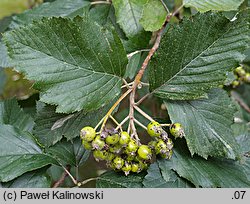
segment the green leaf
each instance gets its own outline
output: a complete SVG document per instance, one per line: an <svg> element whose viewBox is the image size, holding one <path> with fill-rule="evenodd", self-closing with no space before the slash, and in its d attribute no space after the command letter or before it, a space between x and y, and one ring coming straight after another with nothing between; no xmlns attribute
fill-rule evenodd
<svg viewBox="0 0 250 204"><path fill-rule="evenodd" d="M81 129L86 126L96 125L104 116L108 111L111 105L108 105L96 111L91 112L86 114L82 111L77 113L68 115L64 114L55 113L55 107L43 104L37 111L37 117L35 121L34 131L33 132L36 136L40 143L47 147L53 145L59 141L64 136L69 140L79 136Z"/></svg>
<svg viewBox="0 0 250 204"><path fill-rule="evenodd" d="M89 10L89 15L91 19L95 21L99 24L103 26L109 22L110 21L110 17L112 10L114 13L113 8L111 4L99 4L101 5L97 5Z"/></svg>
<svg viewBox="0 0 250 204"><path fill-rule="evenodd" d="M250 114L246 109L239 105L240 102L243 106L248 107L246 106L250 107L250 94L249 96L250 88L250 84L247 84L245 83L243 84L237 88L231 91L231 96L235 101L236 104L238 104L238 108L241 114L239 117L243 120L248 121L250 121Z"/></svg>
<svg viewBox="0 0 250 204"><path fill-rule="evenodd" d="M143 31L143 27L140 25L139 21L141 17L142 13L143 7L147 2L149 0L113 0L112 2L114 6L118 24L120 24L121 27L125 33L128 38L132 37Z"/></svg>
<svg viewBox="0 0 250 204"><path fill-rule="evenodd" d="M150 89L156 96L173 100L196 99L205 95L208 90L221 84L223 84L226 78L226 73L239 64L244 58L243 52L249 44L249 26L242 14L236 21L232 22L219 13L212 13L196 14L192 19L185 18L180 25L171 26L166 33L161 42L160 48L157 52L157 56L153 58L150 64L149 76L150 82Z"/></svg>
<svg viewBox="0 0 250 204"><path fill-rule="evenodd" d="M195 7L198 11L203 12L205 12L211 10L226 11L237 10L239 6L243 3L244 0L207 0L183 0L183 5L186 7Z"/></svg>
<svg viewBox="0 0 250 204"><path fill-rule="evenodd" d="M141 57L141 53L139 53L141 52L137 53L130 57L126 70L126 72L124 78L129 78L131 80L133 79L139 70L140 61Z"/></svg>
<svg viewBox="0 0 250 204"><path fill-rule="evenodd" d="M25 113L24 112L20 107L15 99L11 99L11 100L0 101L0 124L8 124L13 126L21 130L26 131L30 131L33 129L34 123L32 117Z"/></svg>
<svg viewBox="0 0 250 204"><path fill-rule="evenodd" d="M158 163L156 162L152 164L151 164L148 170L147 171L148 174L145 177L143 181L143 186L146 188L186 188L193 187L187 181L177 176L175 172L169 169L167 172L168 172L169 176L170 177L166 179L165 180L163 175L165 172L160 169Z"/></svg>
<svg viewBox="0 0 250 204"><path fill-rule="evenodd" d="M10 67L9 61L8 58L7 49L5 45L5 44L0 41L0 67Z"/></svg>
<svg viewBox="0 0 250 204"><path fill-rule="evenodd" d="M235 123L232 125L232 129L234 133L234 137L235 136L237 141L240 146L242 154L244 154L250 152L250 133L249 126L245 123Z"/></svg>
<svg viewBox="0 0 250 204"><path fill-rule="evenodd" d="M220 89L212 89L208 94L208 98L190 101L165 101L166 106L171 119L172 123L178 122L182 124L184 128L186 141L190 151L192 155L196 153L205 158L209 156L220 157L224 157L234 159L239 156L239 148L234 136L231 128L230 128L233 123L233 119L236 109L228 96L226 92Z"/></svg>
<svg viewBox="0 0 250 204"><path fill-rule="evenodd" d="M167 160L162 161L162 165L173 166L170 168L177 172L179 176L185 178L191 182L197 187L211 188L211 187L234 188L238 188L249 187L250 181L247 176L250 169L246 165L242 164L242 165L235 161L210 158L207 160L197 156L191 157L187 148L183 145L179 143L174 150L174 154L171 160L167 161ZM171 162L171 164L168 163Z"/></svg>
<svg viewBox="0 0 250 204"><path fill-rule="evenodd" d="M140 23L146 31L156 31L160 29L164 23L167 15L167 12L164 7L160 0L148 0L146 4L144 5L141 20L140 18Z"/></svg>
<svg viewBox="0 0 250 204"><path fill-rule="evenodd" d="M2 36L2 34L7 28L8 28L10 23L11 23L12 19L12 17L6 17L0 20L0 40Z"/></svg>
<svg viewBox="0 0 250 204"><path fill-rule="evenodd" d="M6 80L6 76L4 71L0 66L0 96L3 92L3 91L5 84Z"/></svg>
<svg viewBox="0 0 250 204"><path fill-rule="evenodd" d="M51 181L46 172L47 169L42 168L41 170L31 171L33 172L26 173L14 180L7 183L4 183L3 186L5 188L49 188L51 185Z"/></svg>
<svg viewBox="0 0 250 204"><path fill-rule="evenodd" d="M120 94L122 82L121 78L124 74L127 61L126 53L118 36L113 30L110 31L99 26L99 25L87 18L76 17L74 20L59 18L44 19L22 28L6 33L4 39L6 41L14 67L19 71L24 72L28 79L36 81L34 87L43 92L40 100L46 103L59 105L55 111L60 112L69 113L82 110L88 112L98 109L111 101Z"/></svg>
<svg viewBox="0 0 250 204"><path fill-rule="evenodd" d="M29 133L21 131L16 128L9 125L0 125L0 181L5 182L9 181L25 173L48 165L56 162L54 159L44 154L40 148Z"/></svg>
<svg viewBox="0 0 250 204"><path fill-rule="evenodd" d="M75 166L78 167L84 164L88 159L90 155L90 151L83 148L82 141L79 139L77 138L73 140L73 148L74 152Z"/></svg>
<svg viewBox="0 0 250 204"><path fill-rule="evenodd" d="M73 0L75 1L69 0L59 0L49 3L44 3L39 6L32 9L24 12L13 17L13 20L10 26L12 28L14 28L20 25L26 25L32 23L32 21L41 19L44 17L70 17L72 18L78 15L82 15L83 13L83 8L88 7L91 3L87 0Z"/></svg>
<svg viewBox="0 0 250 204"><path fill-rule="evenodd" d="M145 175L144 173L137 174L133 174L126 176L124 174L113 172L115 171L108 171L100 176L98 179L96 183L96 187L99 188L141 188L142 186L142 182Z"/></svg>
<svg viewBox="0 0 250 204"><path fill-rule="evenodd" d="M46 149L46 153L57 160L59 164L65 165L63 166L69 165L77 167L82 164L88 159L89 155L90 152L86 150L82 147L80 138L78 138L73 141L75 142L70 141L62 140L53 146L49 148Z"/></svg>

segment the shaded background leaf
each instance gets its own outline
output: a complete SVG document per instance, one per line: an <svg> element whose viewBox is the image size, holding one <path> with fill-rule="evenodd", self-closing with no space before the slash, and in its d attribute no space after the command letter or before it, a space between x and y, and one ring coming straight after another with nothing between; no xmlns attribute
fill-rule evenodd
<svg viewBox="0 0 250 204"><path fill-rule="evenodd" d="M26 173L14 180L7 183L4 183L2 184L4 188L50 188L51 182L50 178L49 177L46 172L47 168L43 168L38 170Z"/></svg>
<svg viewBox="0 0 250 204"><path fill-rule="evenodd" d="M0 124L6 124L11 125L21 130L26 131L30 131L33 129L34 123L33 118L29 115L24 112L20 107L15 99L11 99L11 100L0 101Z"/></svg>
<svg viewBox="0 0 250 204"><path fill-rule="evenodd" d="M145 177L143 181L143 186L146 188L189 188L193 187L193 185L189 183L189 182L182 178L178 177L176 173L170 169L163 171L159 168L159 164L156 162L152 164L151 164L148 170L147 171L148 174ZM168 174L168 178L164 177L163 175L167 173Z"/></svg>
<svg viewBox="0 0 250 204"><path fill-rule="evenodd" d="M37 113L37 117L35 121L34 131L33 132L36 136L40 143L41 143L45 146L49 146L53 145L63 138L63 136L69 140L70 140L76 137L79 137L80 131L83 127L96 124L101 120L108 111L112 104L110 104L96 111L91 112L86 114L83 111L69 115L63 114L55 113L55 107L43 104L40 104L40 108L38 108Z"/></svg>
<svg viewBox="0 0 250 204"><path fill-rule="evenodd" d="M143 10L140 21L139 21L140 23L146 31L152 31L150 32L156 31L160 29L164 23L167 15L167 12L164 7L160 0L148 0L146 4L143 6Z"/></svg>
<svg viewBox="0 0 250 204"><path fill-rule="evenodd" d="M5 182L9 181L27 172L46 166L57 162L54 159L44 154L41 149L37 144L31 134L22 131L9 125L2 125L1 123L0 128L0 181Z"/></svg>
<svg viewBox="0 0 250 204"><path fill-rule="evenodd" d="M77 138L73 141L66 141L66 139L64 139L59 142L53 146L48 148L46 148L45 152L49 155L54 158L61 164L64 166L70 165L75 167L79 167L81 165L88 159L90 152L91 151L86 150L82 147L80 138Z"/></svg>
<svg viewBox="0 0 250 204"><path fill-rule="evenodd" d="M193 183L197 187L202 187L207 188L211 187L234 188L245 187L249 187L250 183L249 177L247 172L250 170L248 164L241 164L237 161L230 160L209 158L210 159L206 160L198 156L191 157L186 146L183 141L176 144L176 148L174 150L174 155L170 161L164 160L161 165L173 166L171 167L179 176L184 178L188 180Z"/></svg>

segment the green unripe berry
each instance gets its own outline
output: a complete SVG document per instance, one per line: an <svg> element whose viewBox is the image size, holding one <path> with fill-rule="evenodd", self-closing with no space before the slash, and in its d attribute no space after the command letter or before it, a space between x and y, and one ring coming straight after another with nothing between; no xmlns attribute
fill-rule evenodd
<svg viewBox="0 0 250 204"><path fill-rule="evenodd" d="M155 148L156 155L157 154L163 154L167 151L168 151L167 145L166 144L163 140L159 140L156 145Z"/></svg>
<svg viewBox="0 0 250 204"><path fill-rule="evenodd" d="M246 83L250 83L250 73L246 73L245 77L244 75L244 80Z"/></svg>
<svg viewBox="0 0 250 204"><path fill-rule="evenodd" d="M148 144L148 145L151 149L155 149L157 142L158 141L150 141Z"/></svg>
<svg viewBox="0 0 250 204"><path fill-rule="evenodd" d="M139 162L139 167L140 171L145 170L148 168L148 164L144 162Z"/></svg>
<svg viewBox="0 0 250 204"><path fill-rule="evenodd" d="M180 137L181 138L185 135L184 132L182 125L179 123L173 123L172 125L171 123L170 129L170 133L176 138Z"/></svg>
<svg viewBox="0 0 250 204"><path fill-rule="evenodd" d="M240 66L235 69L235 73L240 76L240 77L245 76L246 73L245 70Z"/></svg>
<svg viewBox="0 0 250 204"><path fill-rule="evenodd" d="M106 157L106 159L104 160L111 161L115 158L115 154L111 152L107 152Z"/></svg>
<svg viewBox="0 0 250 204"><path fill-rule="evenodd" d="M109 151L113 153L118 154L121 152L122 148L122 146L118 143L113 146L110 146L109 149Z"/></svg>
<svg viewBox="0 0 250 204"><path fill-rule="evenodd" d="M234 80L232 83L233 88L234 88L240 85L240 81L238 80Z"/></svg>
<svg viewBox="0 0 250 204"><path fill-rule="evenodd" d="M134 161L135 159L135 155L130 155L132 154L128 153L126 159L128 161Z"/></svg>
<svg viewBox="0 0 250 204"><path fill-rule="evenodd" d="M106 160L106 157L107 153L108 152L99 150L95 150L93 151L93 155L95 159L95 160L99 162L101 160Z"/></svg>
<svg viewBox="0 0 250 204"><path fill-rule="evenodd" d="M116 169L121 169L123 167L124 163L124 160L120 157L118 156L113 159L113 164Z"/></svg>
<svg viewBox="0 0 250 204"><path fill-rule="evenodd" d="M125 174L127 176L130 172L132 168L131 164L127 162L125 162L124 167L123 165L122 170Z"/></svg>
<svg viewBox="0 0 250 204"><path fill-rule="evenodd" d="M131 167L131 171L135 173L139 173L141 170L139 164L140 163L132 163Z"/></svg>
<svg viewBox="0 0 250 204"><path fill-rule="evenodd" d="M101 139L99 135L97 136L96 137L92 142L92 145L93 149L98 150L102 150L104 148L105 144L106 143L102 140Z"/></svg>
<svg viewBox="0 0 250 204"><path fill-rule="evenodd" d="M123 131L125 132L121 132L120 139L119 140L119 144L123 146L125 146L129 143L130 139L130 136L127 132Z"/></svg>
<svg viewBox="0 0 250 204"><path fill-rule="evenodd" d="M141 145L138 150L138 153L139 157L145 160L150 160L152 157L152 152L150 148L148 147L150 146L145 145Z"/></svg>
<svg viewBox="0 0 250 204"><path fill-rule="evenodd" d="M138 143L137 145L136 141L132 140L130 140L126 148L126 153L129 154L134 155L138 148Z"/></svg>
<svg viewBox="0 0 250 204"><path fill-rule="evenodd" d="M87 140L82 140L82 144L84 148L84 149L89 150L93 149L92 148L92 146L91 142L85 141Z"/></svg>
<svg viewBox="0 0 250 204"><path fill-rule="evenodd" d="M161 126L158 122L154 121L152 122L150 122L147 127L147 131L150 136L155 137L159 137L162 133L163 130Z"/></svg>
<svg viewBox="0 0 250 204"><path fill-rule="evenodd" d="M106 143L112 145L116 144L117 143L118 143L120 138L118 134L113 134L115 135L108 135L106 138Z"/></svg>
<svg viewBox="0 0 250 204"><path fill-rule="evenodd" d="M81 140L82 139L87 141L90 142L93 140L94 140L95 136L96 136L96 132L94 128L88 126L83 128L82 129L80 133Z"/></svg>

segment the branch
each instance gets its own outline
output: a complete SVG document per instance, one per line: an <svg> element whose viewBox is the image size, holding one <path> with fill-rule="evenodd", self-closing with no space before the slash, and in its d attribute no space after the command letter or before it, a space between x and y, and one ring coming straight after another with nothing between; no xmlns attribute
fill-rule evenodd
<svg viewBox="0 0 250 204"><path fill-rule="evenodd" d="M237 101L241 107L249 113L250 113L250 109L248 105L234 92L231 92L231 96L236 100L234 101Z"/></svg>
<svg viewBox="0 0 250 204"><path fill-rule="evenodd" d="M161 29L157 32L157 36L155 42L153 46L150 50L140 69L135 78L133 82L132 87L128 87L128 83L125 83L126 87L129 88L115 103L110 109L106 115L105 116L102 124L101 131L103 130L108 119L114 110L124 98L130 94L130 103L129 118L130 120L128 128L128 133L129 133L131 129L132 135L133 138L134 136L136 140L139 141L139 138L137 134L134 122L134 109L136 105L135 102L135 96L136 90L138 86L141 82L142 77L153 55L159 47L162 36L165 28L167 24L173 16L177 14L182 7L180 7L172 14L167 15L164 23ZM148 117L147 116L148 119L153 120L152 118ZM145 99L142 99L139 103L143 101Z"/></svg>
<svg viewBox="0 0 250 204"><path fill-rule="evenodd" d="M60 186L64 181L68 175L68 174L65 170L62 174L62 175L58 181L56 181L52 187L52 188L56 188ZM66 169L69 171L70 170L70 166L68 166L70 165L66 166Z"/></svg>
<svg viewBox="0 0 250 204"><path fill-rule="evenodd" d="M101 129L101 132L105 126L106 123L108 119L112 113L119 104L125 97L131 93L132 89L129 89L123 94L122 95L115 103L110 109L106 115L105 115Z"/></svg>
<svg viewBox="0 0 250 204"><path fill-rule="evenodd" d="M104 4L111 4L111 2L107 1L93 1L95 2L91 2L90 5Z"/></svg>
<svg viewBox="0 0 250 204"><path fill-rule="evenodd" d="M99 179L97 178L99 177L94 178L96 177L92 178L90 178L78 183L77 186L79 186L79 187L86 184L87 183L91 181Z"/></svg>
<svg viewBox="0 0 250 204"><path fill-rule="evenodd" d="M61 164L61 166L67 174L71 179L74 184L77 185L78 182L77 181L72 175L69 171L71 170L69 168L69 170L66 168Z"/></svg>

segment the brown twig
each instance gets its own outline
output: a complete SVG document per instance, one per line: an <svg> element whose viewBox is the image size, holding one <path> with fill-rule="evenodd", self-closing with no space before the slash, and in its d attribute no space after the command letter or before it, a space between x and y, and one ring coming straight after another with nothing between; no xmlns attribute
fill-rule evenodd
<svg viewBox="0 0 250 204"><path fill-rule="evenodd" d="M68 175L69 174L65 171L64 171L61 176L60 179L53 184L52 188L56 188L60 186L64 181ZM68 166L70 165L66 166L66 168L69 172L70 169L70 166Z"/></svg>
<svg viewBox="0 0 250 204"><path fill-rule="evenodd" d="M135 103L135 95L138 84L140 83L143 75L150 61L150 60L156 51L159 47L162 36L163 33L165 28L171 17L172 16L168 15L164 24L157 34L157 37L153 46L150 50L139 71L135 78L132 88L132 92L130 94L130 112L129 110L130 126L131 130L134 137L138 138L134 122L134 109L136 104Z"/></svg>
<svg viewBox="0 0 250 204"><path fill-rule="evenodd" d="M152 57L156 51L159 47L162 36L165 28L170 19L179 12L180 8L179 8L172 14L168 14L164 23L161 29L157 32L157 36L155 42L153 46L150 50L140 69L133 82L132 87L129 87L129 88L116 102L111 108L106 115L103 121L102 125L101 130L103 129L108 119L117 105L127 96L130 94L130 98L129 99L130 103L129 114L129 118L130 120L128 128L128 132L132 132L131 136L134 137L139 143L139 138L137 134L135 125L134 116L134 109L136 105L135 100L136 90L138 86L141 82L142 77ZM145 97L138 102L138 104L142 102L146 97Z"/></svg>
<svg viewBox="0 0 250 204"><path fill-rule="evenodd" d="M249 113L250 113L250 109L248 105L236 94L238 93L232 92L231 91L231 95L235 100L236 101L240 104L239 105Z"/></svg>

